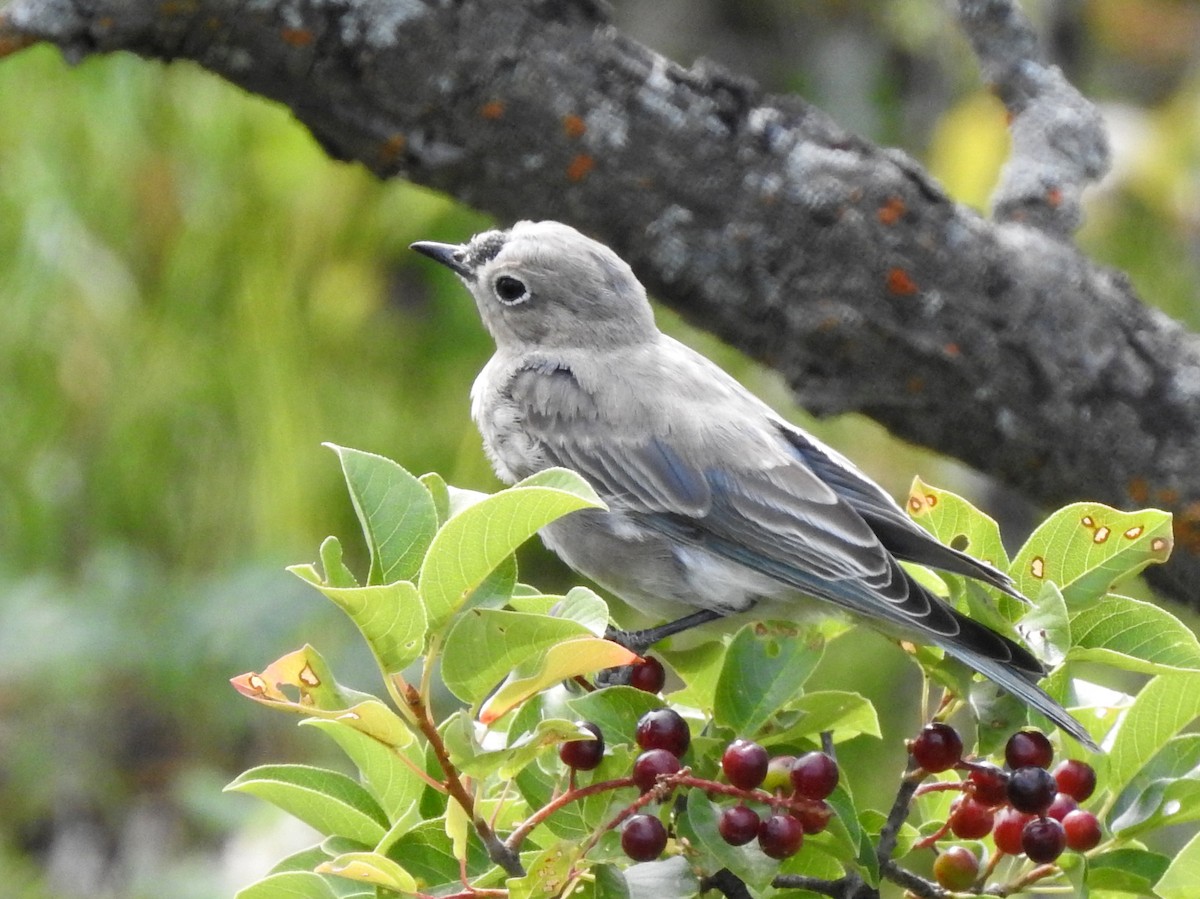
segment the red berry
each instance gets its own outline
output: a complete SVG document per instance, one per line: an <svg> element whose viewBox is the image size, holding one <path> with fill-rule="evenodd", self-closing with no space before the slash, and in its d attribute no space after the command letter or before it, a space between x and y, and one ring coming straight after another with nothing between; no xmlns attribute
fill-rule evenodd
<svg viewBox="0 0 1200 899"><path fill-rule="evenodd" d="M1011 855L1019 855L1023 852L1022 843L1022 834L1025 826L1029 821L1034 820L1033 816L1016 810L1012 808L1005 808L996 814L993 830L993 839L998 850Z"/></svg>
<svg viewBox="0 0 1200 899"><path fill-rule="evenodd" d="M1066 845L1065 831L1061 823L1053 819L1043 817L1034 819L1027 823L1022 833L1021 845L1025 853L1030 860L1040 864L1053 862L1060 856Z"/></svg>
<svg viewBox="0 0 1200 899"><path fill-rule="evenodd" d="M677 756L667 750L658 748L648 750L640 754L634 761L632 771L632 778L642 793L649 792L656 784L660 776L670 775L680 771L681 764Z"/></svg>
<svg viewBox="0 0 1200 899"><path fill-rule="evenodd" d="M917 764L930 773L938 773L952 768L960 761L963 747L961 738L955 729L949 725L939 722L934 722L926 725L916 739L912 741L910 749Z"/></svg>
<svg viewBox="0 0 1200 899"><path fill-rule="evenodd" d="M1045 768L1034 766L1028 766L1016 769L1011 775L1008 782L1007 793L1010 804L1019 811L1036 814L1043 814L1053 802L1057 794L1057 786L1053 777Z"/></svg>
<svg viewBox="0 0 1200 899"><path fill-rule="evenodd" d="M605 746L602 734L598 726L590 722L577 722L578 725L592 732L595 736L595 740L575 740L561 744L559 748L560 759L569 767L578 770L592 770L600 764L603 758Z"/></svg>
<svg viewBox="0 0 1200 899"><path fill-rule="evenodd" d="M800 821L805 835L817 834L825 830L834 813L833 808L825 801L820 800L806 802L791 812Z"/></svg>
<svg viewBox="0 0 1200 899"><path fill-rule="evenodd" d="M785 792L791 790L792 786L790 773L792 765L795 761L795 756L785 755L772 758L769 762L767 773L761 786L766 791L772 793L781 791Z"/></svg>
<svg viewBox="0 0 1200 899"><path fill-rule="evenodd" d="M758 833L759 846L763 853L774 859L783 860L795 854L801 847L803 840L803 830L801 822L791 815L775 813L761 822Z"/></svg>
<svg viewBox="0 0 1200 899"><path fill-rule="evenodd" d="M666 683L666 672L661 662L653 657L647 656L640 662L632 665L629 676L629 685L645 692L656 694L661 692Z"/></svg>
<svg viewBox="0 0 1200 899"><path fill-rule="evenodd" d="M639 719L636 730L636 742L644 750L663 749L679 757L683 755L690 743L690 732L686 721L672 709L664 708L648 712Z"/></svg>
<svg viewBox="0 0 1200 899"><path fill-rule="evenodd" d="M1058 792L1052 803L1045 811L1045 815L1061 822L1067 814L1079 807L1078 804L1074 798L1064 793Z"/></svg>
<svg viewBox="0 0 1200 899"><path fill-rule="evenodd" d="M1060 763L1053 772L1059 791L1072 797L1079 802L1083 802L1093 794L1096 786L1096 772L1088 763L1074 759L1067 759Z"/></svg>
<svg viewBox="0 0 1200 899"><path fill-rule="evenodd" d="M952 804L948 820L949 826L954 835L962 839L980 839L992 831L994 816L992 810L969 795L965 795Z"/></svg>
<svg viewBox="0 0 1200 899"><path fill-rule="evenodd" d="M766 776L770 759L767 750L757 743L742 739L737 739L728 746L722 755L721 764L726 777L732 785L745 790L755 789L761 784Z"/></svg>
<svg viewBox="0 0 1200 899"><path fill-rule="evenodd" d="M1046 736L1038 731L1025 730L1014 733L1008 740L1005 747L1005 758L1009 768L1014 769L1031 766L1048 768L1053 759L1053 748Z"/></svg>
<svg viewBox="0 0 1200 899"><path fill-rule="evenodd" d="M733 846L740 846L749 843L759 834L760 820L758 814L743 804L724 809L718 821L718 829L725 842Z"/></svg>
<svg viewBox="0 0 1200 899"><path fill-rule="evenodd" d="M973 762L968 779L971 793L977 801L987 806L992 807L1003 804L1007 802L1007 789L1008 773L996 766L986 762Z"/></svg>
<svg viewBox="0 0 1200 899"><path fill-rule="evenodd" d="M839 782L839 771L836 761L824 752L812 751L796 759L792 764L790 776L794 791L801 797L814 800L823 800L833 792Z"/></svg>
<svg viewBox="0 0 1200 899"><path fill-rule="evenodd" d="M1068 813L1062 820L1067 846L1074 851L1085 852L1095 847L1101 842L1102 834L1098 820L1092 812L1081 809L1077 809Z"/></svg>
<svg viewBox="0 0 1200 899"><path fill-rule="evenodd" d="M667 833L665 827L657 817L643 814L639 814L631 817L626 823L621 835L621 846L626 855L633 860L639 862L653 861L659 857L667 844Z"/></svg>
<svg viewBox="0 0 1200 899"><path fill-rule="evenodd" d="M962 846L951 846L936 857L933 868L935 878L943 888L956 892L969 890L979 876L979 861L973 852Z"/></svg>

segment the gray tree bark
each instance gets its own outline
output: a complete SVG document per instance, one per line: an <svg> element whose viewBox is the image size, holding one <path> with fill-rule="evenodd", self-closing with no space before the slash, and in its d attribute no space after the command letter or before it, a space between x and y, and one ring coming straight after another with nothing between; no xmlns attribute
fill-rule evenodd
<svg viewBox="0 0 1200 899"><path fill-rule="evenodd" d="M1094 264L1071 243L1082 188L1105 170L1106 150L1098 116L1054 68L1038 60L1035 37L1011 0L962 0L959 21L1013 117L1014 150L989 220L950 200L914 160L851 135L799 97L765 95L752 82L702 62L686 70L616 32L594 0L13 0L0 18L0 54L36 40L54 42L70 60L124 50L159 60L189 59L244 88L286 104L336 159L359 161L381 177L402 177L444 191L503 220L557 217L613 246L628 259L655 297L784 374L800 403L817 414L863 412L904 438L959 458L1047 506L1088 498L1124 507L1161 506L1175 513L1177 548L1172 562L1153 573L1162 590L1195 606L1200 575L1200 468L1194 461L1200 427L1200 340L1137 298L1123 274Z"/></svg>

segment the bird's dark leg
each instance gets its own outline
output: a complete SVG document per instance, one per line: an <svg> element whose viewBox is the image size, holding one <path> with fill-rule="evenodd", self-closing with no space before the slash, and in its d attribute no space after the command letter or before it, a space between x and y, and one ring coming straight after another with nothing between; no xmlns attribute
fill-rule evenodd
<svg viewBox="0 0 1200 899"><path fill-rule="evenodd" d="M706 608L676 620L654 627L633 631L623 631L610 626L605 633L605 638L621 645L640 656L652 645L662 640L687 630L723 618L723 613Z"/></svg>

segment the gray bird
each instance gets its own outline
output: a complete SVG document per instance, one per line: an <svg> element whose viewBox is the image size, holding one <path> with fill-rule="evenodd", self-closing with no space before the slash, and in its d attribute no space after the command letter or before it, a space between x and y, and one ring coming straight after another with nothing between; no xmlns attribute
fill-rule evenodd
<svg viewBox="0 0 1200 899"><path fill-rule="evenodd" d="M1019 597L1007 575L935 540L911 520L886 492L841 455L782 418L714 363L658 330L644 289L629 266L611 250L561 222L527 222L477 235L464 246L418 241L412 248L448 267L463 279L497 348L472 389L472 414L497 475L509 484L556 465L582 474L606 503L609 511L579 510L541 529L542 540L571 567L649 614L669 619L662 627L620 635L638 653L652 642L695 625L751 610L761 618L796 618L806 596L823 600L891 635L940 647L1054 721L1082 744L1096 747L1085 729L1036 684L1045 669L1027 649L962 615L916 582L897 562L905 560L977 579Z"/></svg>

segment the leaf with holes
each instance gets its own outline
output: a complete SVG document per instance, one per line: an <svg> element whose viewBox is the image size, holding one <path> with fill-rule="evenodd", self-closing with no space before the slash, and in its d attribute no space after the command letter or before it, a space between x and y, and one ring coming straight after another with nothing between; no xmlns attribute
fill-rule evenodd
<svg viewBox="0 0 1200 899"><path fill-rule="evenodd" d="M237 691L248 698L273 707L306 715L327 711L337 715L355 703L372 700L373 696L337 684L328 665L313 647L307 645L279 658L260 673L250 672L231 679L231 683ZM296 691L294 697L285 692L285 688Z"/></svg>
<svg viewBox="0 0 1200 899"><path fill-rule="evenodd" d="M378 585L414 578L437 529L438 517L433 497L420 481L396 463L382 456L326 443L339 457L353 505L358 516L370 554L369 584Z"/></svg>
<svg viewBox="0 0 1200 899"><path fill-rule="evenodd" d="M564 469L549 469L538 473L514 486L480 500L452 516L434 537L421 569L418 585L428 616L430 631L439 632L491 571L543 526L571 512L586 508L604 508L594 491L580 476Z"/></svg>
<svg viewBox="0 0 1200 899"><path fill-rule="evenodd" d="M1164 562L1170 554L1173 543L1171 513L1153 509L1125 513L1097 503L1077 503L1058 510L1036 529L1014 559L1010 572L1022 592L1032 597L1039 594L1042 582L1050 580L1059 586L1070 610L1098 600L1108 593L1114 582L1137 573L1151 564Z"/></svg>
<svg viewBox="0 0 1200 899"><path fill-rule="evenodd" d="M794 627L788 631L752 624L744 627L736 634L728 649L716 688L714 702L714 719L717 724L729 727L739 734L753 734L776 712L785 701L795 696L823 654L825 640L817 630L810 630L797 633Z"/></svg>
<svg viewBox="0 0 1200 899"><path fill-rule="evenodd" d="M910 516L941 542L985 562L1002 571L1008 571L1009 562L996 521L957 494L928 485L919 478L914 478L906 505Z"/></svg>

